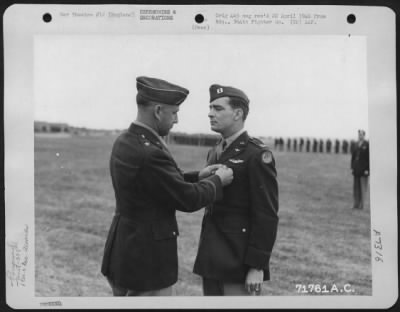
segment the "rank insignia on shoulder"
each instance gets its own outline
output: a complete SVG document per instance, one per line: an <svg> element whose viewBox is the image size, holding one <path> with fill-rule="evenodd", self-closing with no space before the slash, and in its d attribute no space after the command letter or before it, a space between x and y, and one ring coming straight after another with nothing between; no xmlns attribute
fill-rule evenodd
<svg viewBox="0 0 400 312"><path fill-rule="evenodd" d="M272 158L272 153L269 151L264 151L262 154L261 159L262 157L262 162L268 164L272 162L273 156Z"/></svg>
<svg viewBox="0 0 400 312"><path fill-rule="evenodd" d="M242 163L245 161L241 159L229 159L229 161L236 164L238 163Z"/></svg>
<svg viewBox="0 0 400 312"><path fill-rule="evenodd" d="M264 142L259 139L254 137L250 137L250 142L251 142L256 145L262 148L263 148L267 147L266 143L265 145Z"/></svg>

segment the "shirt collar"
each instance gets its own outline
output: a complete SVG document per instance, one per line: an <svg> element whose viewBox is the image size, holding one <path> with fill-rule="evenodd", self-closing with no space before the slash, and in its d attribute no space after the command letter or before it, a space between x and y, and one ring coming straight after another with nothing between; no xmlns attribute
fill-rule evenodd
<svg viewBox="0 0 400 312"><path fill-rule="evenodd" d="M243 127L242 129L238 131L232 135L224 139L225 140L227 144L225 149L229 147L228 146L236 140L240 135L246 131Z"/></svg>

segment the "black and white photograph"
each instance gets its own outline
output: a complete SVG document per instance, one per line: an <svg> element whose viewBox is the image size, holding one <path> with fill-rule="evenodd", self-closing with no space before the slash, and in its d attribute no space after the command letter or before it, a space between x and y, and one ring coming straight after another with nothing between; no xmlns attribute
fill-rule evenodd
<svg viewBox="0 0 400 312"><path fill-rule="evenodd" d="M177 307L291 307L341 307L354 308L391 306L397 299L397 256L396 147L385 144L385 140L396 140L395 58L394 15L386 8L252 6L50 5L34 6L16 5L5 14L5 172L6 194L6 284L10 306L38 308L79 308L87 297L84 307L158 308ZM383 23L380 29L369 30L367 18L373 15ZM12 27L16 16L32 26L19 31ZM27 307L15 298L24 292L32 299ZM12 123L21 125L17 133Z"/></svg>

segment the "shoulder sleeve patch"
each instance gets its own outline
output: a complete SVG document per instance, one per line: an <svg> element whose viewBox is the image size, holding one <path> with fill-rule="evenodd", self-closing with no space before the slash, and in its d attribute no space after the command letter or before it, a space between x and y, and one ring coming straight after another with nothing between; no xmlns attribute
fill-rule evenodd
<svg viewBox="0 0 400 312"><path fill-rule="evenodd" d="M261 158L262 162L266 164L270 164L272 161L273 157L271 152L267 150L268 151L264 151L261 155Z"/></svg>

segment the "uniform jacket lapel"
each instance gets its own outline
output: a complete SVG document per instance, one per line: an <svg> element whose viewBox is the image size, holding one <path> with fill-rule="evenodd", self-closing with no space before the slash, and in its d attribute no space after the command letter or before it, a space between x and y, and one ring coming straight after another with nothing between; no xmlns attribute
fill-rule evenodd
<svg viewBox="0 0 400 312"><path fill-rule="evenodd" d="M220 141L209 151L207 159L207 165L217 164L217 148L219 143L220 145Z"/></svg>
<svg viewBox="0 0 400 312"><path fill-rule="evenodd" d="M221 163L225 163L228 159L236 157L238 154L242 153L245 148L247 145L249 138L247 132L245 132L239 136L235 141L231 143L228 147L221 155L218 161L216 162Z"/></svg>

